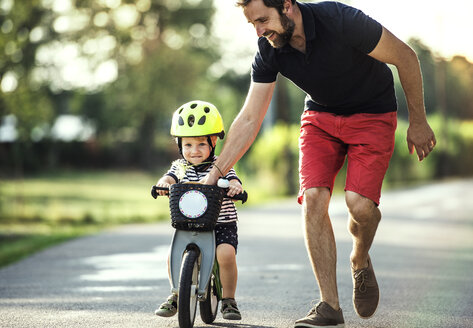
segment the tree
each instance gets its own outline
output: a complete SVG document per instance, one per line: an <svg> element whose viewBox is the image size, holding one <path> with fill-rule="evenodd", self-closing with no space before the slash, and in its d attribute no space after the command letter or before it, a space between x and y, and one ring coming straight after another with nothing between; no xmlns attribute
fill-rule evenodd
<svg viewBox="0 0 473 328"><path fill-rule="evenodd" d="M120 1L98 0L34 0L8 2L12 6L2 5L0 43L7 51L0 53L0 78L3 91L0 95L0 117L9 114L15 115L18 121L19 140L29 143L34 130L43 129L43 133L35 134L47 138L53 121L60 114L73 113L94 121L97 131L98 141L107 143L123 139L135 142L138 147L153 144L155 129L166 131L165 122L177 103L197 96L199 90L213 90L203 85L213 82L207 77L206 70L218 56L213 49L210 34L210 26L213 13L212 0L124 0Z"/></svg>

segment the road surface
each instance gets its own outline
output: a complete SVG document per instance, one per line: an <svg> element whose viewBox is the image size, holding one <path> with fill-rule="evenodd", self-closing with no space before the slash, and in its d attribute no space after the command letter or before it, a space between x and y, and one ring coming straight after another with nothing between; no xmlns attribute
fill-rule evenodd
<svg viewBox="0 0 473 328"><path fill-rule="evenodd" d="M385 192L382 199L383 218L370 253L380 287L381 299L377 314L369 320L358 319L351 304L352 285L348 260L351 247L351 240L346 228L347 214L342 197L334 197L330 210L338 247L338 284L341 303L347 327L385 328L444 327L458 328L473 327L473 180L461 180L428 185L400 191ZM163 301L169 293L165 261L172 232L169 223L146 225L132 225L115 228L94 236L76 239L41 252L0 270L0 327L178 327L177 318L159 318L153 314L155 307ZM240 210L238 262L239 274L237 298L244 319L236 323L223 320L220 313L214 325L206 325L197 317L195 327L278 328L293 327L294 320L304 316L318 296L316 284L311 270L303 241L299 205L293 199L263 206Z"/></svg>

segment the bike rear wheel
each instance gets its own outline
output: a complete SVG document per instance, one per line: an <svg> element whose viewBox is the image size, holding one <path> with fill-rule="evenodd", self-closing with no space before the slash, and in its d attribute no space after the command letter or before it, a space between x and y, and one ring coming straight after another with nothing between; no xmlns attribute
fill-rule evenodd
<svg viewBox="0 0 473 328"><path fill-rule="evenodd" d="M190 249L185 254L183 258L180 276L178 304L178 319L180 328L193 328L196 312L199 282L199 275L198 262L199 252L194 249Z"/></svg>
<svg viewBox="0 0 473 328"><path fill-rule="evenodd" d="M207 297L205 301L200 302L199 306L200 310L200 315L203 322L207 324L213 323L217 316L218 304L219 300L217 295L217 291L215 283L215 277L216 276L212 275L208 284L207 289Z"/></svg>

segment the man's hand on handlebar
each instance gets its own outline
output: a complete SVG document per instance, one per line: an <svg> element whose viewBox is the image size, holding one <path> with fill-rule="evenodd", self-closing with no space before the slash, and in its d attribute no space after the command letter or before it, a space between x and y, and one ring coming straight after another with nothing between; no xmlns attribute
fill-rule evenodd
<svg viewBox="0 0 473 328"><path fill-rule="evenodd" d="M219 178L219 174L217 170L214 168L203 178L198 182L202 184L212 185L216 185Z"/></svg>

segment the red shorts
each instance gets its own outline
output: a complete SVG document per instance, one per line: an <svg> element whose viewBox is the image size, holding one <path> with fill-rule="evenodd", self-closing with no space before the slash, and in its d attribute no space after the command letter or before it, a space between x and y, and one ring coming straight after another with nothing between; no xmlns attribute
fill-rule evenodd
<svg viewBox="0 0 473 328"><path fill-rule="evenodd" d="M380 114L367 114L363 113L346 116L336 115L329 113L313 111L305 111L302 116L299 143L300 152L299 165L300 191L298 201L302 205L304 191L309 188L320 187L328 187L332 193L335 178L347 157L347 173L345 189L357 193L370 199L378 205L383 180L389 164L394 148L394 136L397 123L397 117L396 112L392 112Z"/></svg>

